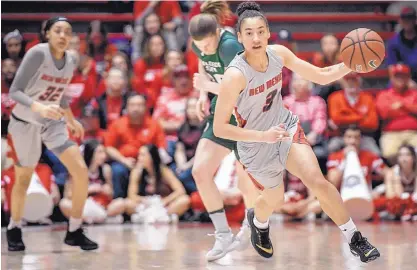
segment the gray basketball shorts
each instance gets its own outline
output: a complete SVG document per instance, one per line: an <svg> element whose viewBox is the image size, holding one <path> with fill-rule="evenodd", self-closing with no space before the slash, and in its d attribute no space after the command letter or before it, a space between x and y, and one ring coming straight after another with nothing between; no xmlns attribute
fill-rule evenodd
<svg viewBox="0 0 417 270"><path fill-rule="evenodd" d="M12 115L9 125L8 130L11 136L18 161L18 165L24 167L34 167L38 164L42 151L42 143L44 143L48 149L58 156L67 148L76 144L69 139L69 137L65 121L59 121L49 120L43 125L36 125L17 118Z"/></svg>
<svg viewBox="0 0 417 270"><path fill-rule="evenodd" d="M289 152L293 143L306 144L308 145L304 132L300 124L297 123L288 129L292 140L283 141L274 144L262 143L249 143L237 142L237 155L238 159L245 169L255 186L260 190L268 189L278 187L283 181L283 177Z"/></svg>

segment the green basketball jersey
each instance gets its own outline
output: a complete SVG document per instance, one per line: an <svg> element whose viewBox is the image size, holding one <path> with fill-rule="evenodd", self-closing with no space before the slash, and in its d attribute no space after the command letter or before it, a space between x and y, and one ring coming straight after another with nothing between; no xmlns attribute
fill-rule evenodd
<svg viewBox="0 0 417 270"><path fill-rule="evenodd" d="M220 83L223 77L226 68L229 64L234 58L237 53L243 50L243 46L239 43L235 35L228 31L222 30L220 38L218 47L216 53L211 55L206 55L197 48L193 42L192 48L198 57L202 62L205 72L210 75L213 81ZM215 96L211 101L211 105L210 109L211 113L215 113L214 112L217 96Z"/></svg>

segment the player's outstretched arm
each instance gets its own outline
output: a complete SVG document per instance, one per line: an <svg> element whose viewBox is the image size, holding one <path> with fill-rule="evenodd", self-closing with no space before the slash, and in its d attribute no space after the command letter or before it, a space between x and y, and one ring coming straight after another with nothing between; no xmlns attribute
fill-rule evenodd
<svg viewBox="0 0 417 270"><path fill-rule="evenodd" d="M287 48L283 46L279 45L272 45L270 46L276 53L276 54L282 57L284 61L284 65L291 70L296 73L300 75L304 78L318 84L323 85L329 84L342 78L346 75L352 71L342 63L327 67L321 68L315 66L299 58L291 51Z"/></svg>
<svg viewBox="0 0 417 270"><path fill-rule="evenodd" d="M289 138L288 133L281 127L274 127L267 131L261 131L245 129L229 124L229 121L240 92L246 87L246 80L243 74L238 69L231 67L225 72L224 77L220 85L220 90L216 106L216 112L214 116L214 134L219 137L236 141L253 142L267 142L272 143Z"/></svg>

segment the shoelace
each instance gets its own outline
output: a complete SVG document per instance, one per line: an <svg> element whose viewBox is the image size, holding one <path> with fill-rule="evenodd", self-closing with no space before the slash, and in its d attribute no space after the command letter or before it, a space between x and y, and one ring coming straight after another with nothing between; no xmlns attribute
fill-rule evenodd
<svg viewBox="0 0 417 270"><path fill-rule="evenodd" d="M261 244L263 246L267 244L269 244L269 231L261 231L259 230L257 234L258 236L258 240Z"/></svg>
<svg viewBox="0 0 417 270"><path fill-rule="evenodd" d="M367 240L368 239L364 237L356 242L358 242L358 247L362 252L366 252L373 248Z"/></svg>

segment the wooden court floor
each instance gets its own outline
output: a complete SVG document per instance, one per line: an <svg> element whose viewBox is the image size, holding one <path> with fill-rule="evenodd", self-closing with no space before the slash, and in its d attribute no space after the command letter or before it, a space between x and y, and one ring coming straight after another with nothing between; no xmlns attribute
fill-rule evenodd
<svg viewBox="0 0 417 270"><path fill-rule="evenodd" d="M417 223L382 223L377 225L368 223L358 224L363 232L380 250L382 258L365 265L352 256L337 227L328 222L307 222L303 223L278 223L272 225L271 230L275 253L271 259L264 259L257 255L251 246L243 252L233 252L215 263L206 263L205 254L212 244L215 237L206 235L213 232L211 225L189 224L151 226L139 225L108 225L87 227L88 234L101 245L99 250L92 252L84 252L77 248L67 246L63 244L65 226L59 225L48 227L30 227L24 229L24 239L28 249L23 253L9 253L7 249L4 228L1 235L1 269L44 270L68 269L81 270L115 269L119 270L126 269L206 269L261 270L268 269L313 270L340 269L413 270L417 269Z"/></svg>

